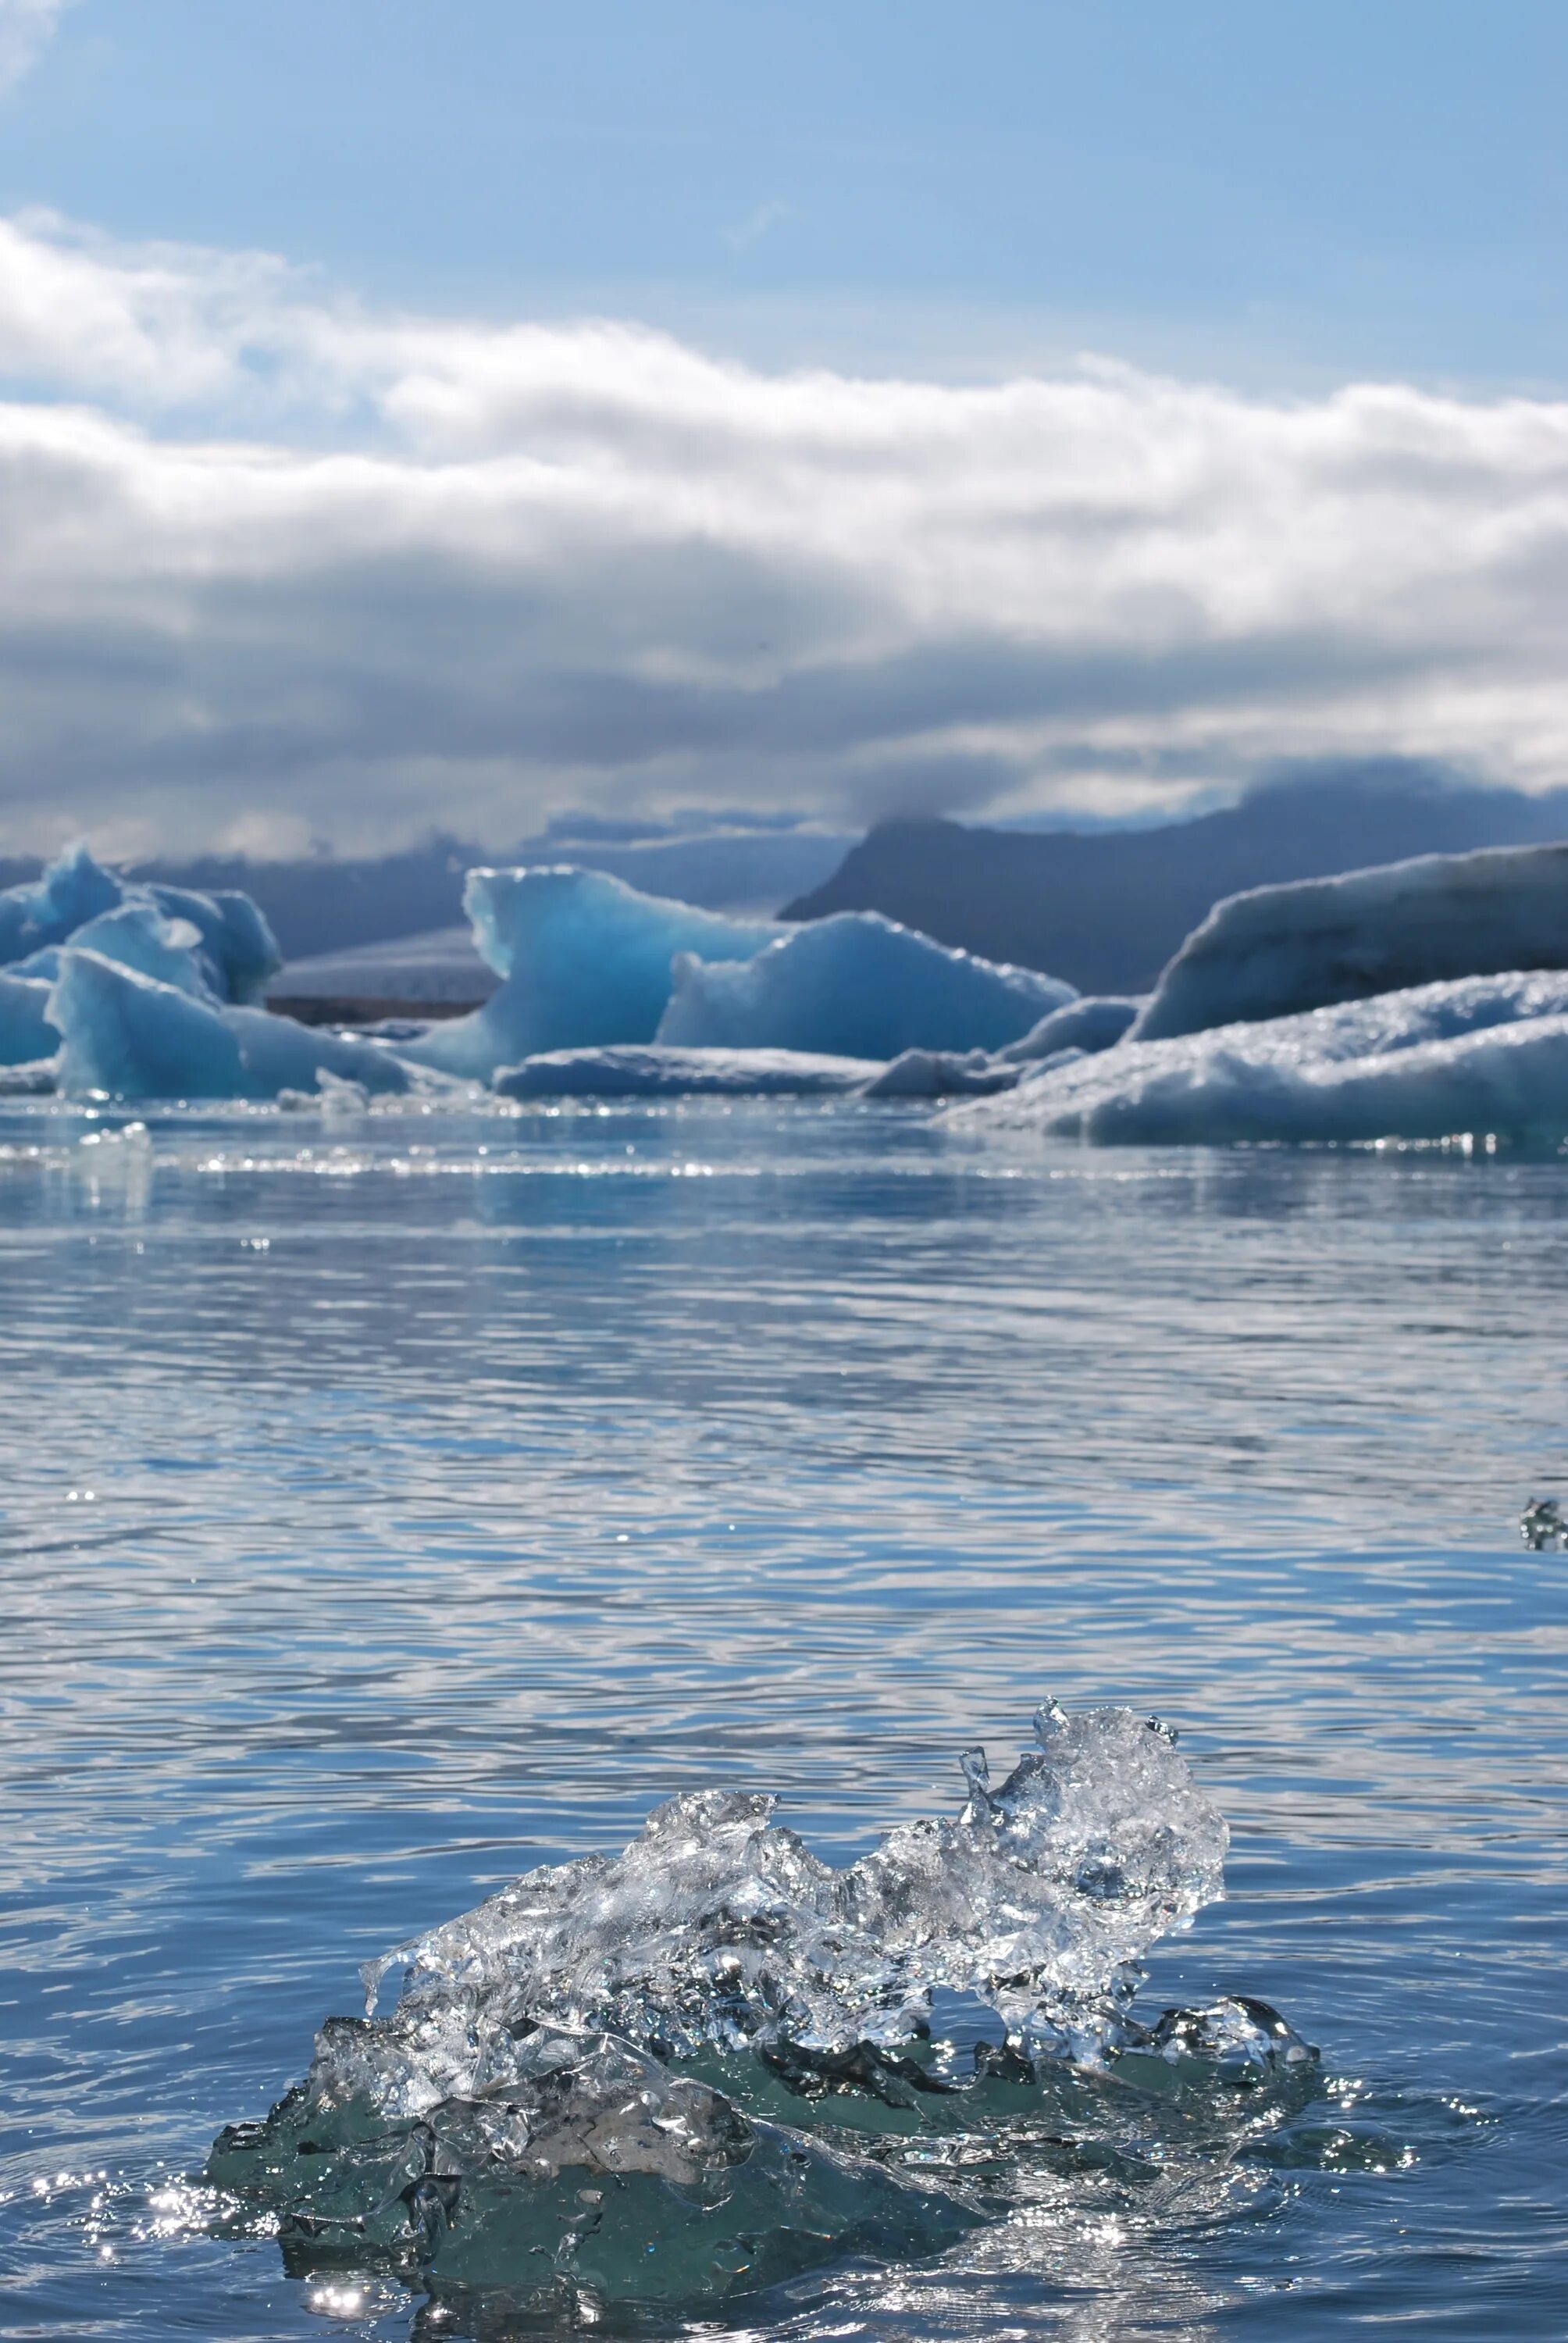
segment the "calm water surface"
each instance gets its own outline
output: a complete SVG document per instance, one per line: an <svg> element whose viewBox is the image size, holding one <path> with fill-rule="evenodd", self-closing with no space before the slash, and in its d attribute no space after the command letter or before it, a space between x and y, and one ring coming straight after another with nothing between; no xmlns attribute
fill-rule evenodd
<svg viewBox="0 0 1568 2343"><path fill-rule="evenodd" d="M1519 1506L1568 1474L1568 1163L1450 1156L990 1151L905 1111L811 1106L334 1120L265 1113L158 1119L146 1135L39 1105L0 1123L0 1356L4 1377L0 2337L318 2337L324 2315L270 2245L193 2236L159 2179L191 2172L222 2122L256 2113L302 2070L320 2016L356 2006L355 1964L535 1863L625 1842L658 1797L708 1782L780 1789L794 1824L839 1861L900 1816L956 1805L958 1747L978 1737L1006 1758L1041 1695L1159 1709L1233 1824L1229 1900L1152 1959L1144 2003L1261 1994L1322 2047L1332 2086L1310 2168L1236 2164L1143 2217L1109 2211L1087 2183L935 2266L842 2273L758 2315L754 2336L1308 2338L1372 2328L1524 2339L1568 2332L1568 1997L1563 1994L1568 1561L1520 1549ZM418 2305L389 2287L340 2327L406 2337Z"/></svg>

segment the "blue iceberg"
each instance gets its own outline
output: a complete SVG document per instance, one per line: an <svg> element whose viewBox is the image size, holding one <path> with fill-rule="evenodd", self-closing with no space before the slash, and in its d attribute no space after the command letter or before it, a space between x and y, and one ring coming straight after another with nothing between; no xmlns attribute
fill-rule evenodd
<svg viewBox="0 0 1568 2343"><path fill-rule="evenodd" d="M675 965L673 991L657 1031L659 1042L688 1047L774 1048L890 1061L910 1050L950 1052L1000 1049L1023 1036L1045 1015L1076 999L1073 987L1031 970L993 963L943 945L873 912L845 912L789 930L746 959L682 951Z"/></svg>
<svg viewBox="0 0 1568 2343"><path fill-rule="evenodd" d="M322 1075L357 1083L368 1093L404 1092L413 1084L410 1069L391 1052L370 1042L306 1027L258 1010L215 1004L85 949L66 948L47 1001L49 1021L60 1035L58 1086L68 1096L102 1095L123 1100L267 1100L285 1091L317 1089Z"/></svg>
<svg viewBox="0 0 1568 2343"><path fill-rule="evenodd" d="M32 980L6 971L0 973L0 1066L24 1065L52 1057L59 1044L59 1034L49 1022L46 1012L50 989L46 982Z"/></svg>
<svg viewBox="0 0 1568 2343"><path fill-rule="evenodd" d="M458 1076L488 1081L498 1070L540 1053L608 1044L652 1042L671 995L673 959L679 953L699 961L745 959L782 931L772 921L728 919L682 903L647 895L607 874L564 866L470 871L463 900L480 953L504 981L480 1009L430 1031L407 1051L421 1062Z"/></svg>
<svg viewBox="0 0 1568 2343"><path fill-rule="evenodd" d="M268 924L254 900L236 890L207 892L154 883L132 885L97 863L84 843L67 848L36 881L0 892L0 963L16 975L53 981L58 973L58 949L70 941L191 993L237 1005L256 1001L283 962Z"/></svg>

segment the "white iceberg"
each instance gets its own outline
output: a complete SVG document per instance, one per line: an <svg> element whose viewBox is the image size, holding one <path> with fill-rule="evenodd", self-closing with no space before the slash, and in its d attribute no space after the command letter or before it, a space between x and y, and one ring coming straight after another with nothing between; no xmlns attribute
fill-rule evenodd
<svg viewBox="0 0 1568 2343"><path fill-rule="evenodd" d="M391 1052L368 1042L314 1029L247 1007L219 1006L86 950L66 948L47 1001L48 1021L59 1034L58 1086L66 1096L102 1095L126 1100L271 1100L286 1090L312 1090L323 1074L359 1084L367 1092L402 1092L411 1087L412 1071Z"/></svg>
<svg viewBox="0 0 1568 2343"><path fill-rule="evenodd" d="M788 930L745 960L683 952L675 962L673 990L656 1035L659 1042L687 1047L779 1048L889 1061L911 1049L942 1051L998 1049L1026 1033L1045 1013L1076 998L1071 986L1030 970L990 962L937 943L876 913L846 912Z"/></svg>
<svg viewBox="0 0 1568 2343"><path fill-rule="evenodd" d="M648 896L606 874L564 866L470 871L463 897L479 952L503 981L483 1006L424 1035L407 1052L417 1061L456 1075L487 1081L499 1070L538 1054L565 1049L654 1041L671 992L673 958L734 960L759 950L781 930L772 921L731 920L670 900Z"/></svg>
<svg viewBox="0 0 1568 2343"><path fill-rule="evenodd" d="M1550 845L1424 857L1336 877L1255 889L1219 902L1167 967L1131 1032L1135 1041L1154 1041L1235 1022L1273 1019L1331 1004L1469 976L1568 967L1568 845Z"/></svg>
<svg viewBox="0 0 1568 2343"><path fill-rule="evenodd" d="M1159 1041L1128 1040L1097 1057L1080 1056L1031 1071L1007 1095L948 1111L950 1123L976 1128L1011 1128L1105 1143L1222 1143L1230 1141L1435 1140L1464 1133L1554 1138L1568 1133L1568 974L1513 972L1437 983L1261 1022L1243 1022Z"/></svg>
<svg viewBox="0 0 1568 2343"><path fill-rule="evenodd" d="M875 1062L859 1059L784 1051L732 1051L676 1048L652 1044L616 1046L538 1054L496 1074L493 1086L498 1094L515 1099L573 1096L608 1098L678 1095L710 1096L823 1096L859 1092L884 1071Z"/></svg>

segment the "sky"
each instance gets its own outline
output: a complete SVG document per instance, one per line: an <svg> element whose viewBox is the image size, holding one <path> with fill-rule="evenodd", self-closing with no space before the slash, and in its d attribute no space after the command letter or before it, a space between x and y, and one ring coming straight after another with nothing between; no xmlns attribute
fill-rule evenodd
<svg viewBox="0 0 1568 2343"><path fill-rule="evenodd" d="M1568 574L1567 6L1475 0L0 0L0 852L89 833L105 852L396 845L437 826L500 845L568 810L651 820L677 806L788 808L835 826L914 809L985 818L1175 809L1292 758L1412 754L1536 789L1568 780L1568 713L1558 672Z"/></svg>

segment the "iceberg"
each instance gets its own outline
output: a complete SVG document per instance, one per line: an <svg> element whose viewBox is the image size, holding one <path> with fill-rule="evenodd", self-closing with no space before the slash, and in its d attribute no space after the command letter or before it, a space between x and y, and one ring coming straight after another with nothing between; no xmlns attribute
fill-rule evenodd
<svg viewBox="0 0 1568 2343"><path fill-rule="evenodd" d="M1568 845L1544 845L1424 857L1332 878L1255 889L1219 902L1169 963L1131 1031L1134 1040L1151 1041L1244 1021L1262 1021L1440 980L1568 967Z"/></svg>
<svg viewBox="0 0 1568 2343"><path fill-rule="evenodd" d="M33 980L8 971L0 971L0 1066L19 1066L53 1057L59 1045L59 1034L49 1021L47 1012L50 988L48 982Z"/></svg>
<svg viewBox="0 0 1568 2343"><path fill-rule="evenodd" d="M1020 1077L1020 1068L981 1050L962 1053L915 1050L907 1050L867 1081L860 1094L869 1099L932 1099L962 1096L985 1096L1016 1086Z"/></svg>
<svg viewBox="0 0 1568 2343"><path fill-rule="evenodd" d="M414 1080L409 1068L389 1051L367 1041L302 1027L289 1020L246 1007L223 1007L83 948L63 950L57 977L47 995L47 1019L59 1034L58 1086L66 1096L102 1095L123 1100L271 1100L286 1089L309 1090L325 1075L357 1083L369 1093L407 1091Z"/></svg>
<svg viewBox="0 0 1568 2343"><path fill-rule="evenodd" d="M1045 1015L1023 1036L997 1053L1002 1061L1018 1065L1038 1062L1070 1048L1090 1056L1112 1046L1130 1030L1145 1004L1141 997L1083 996Z"/></svg>
<svg viewBox="0 0 1568 2343"><path fill-rule="evenodd" d="M995 1050L1020 1038L1045 1014L1076 998L1071 986L1030 970L992 963L945 946L875 913L844 912L786 932L745 959L681 951L675 963L673 989L657 1031L659 1042L687 1047L779 1048L889 1061L911 1049L943 1051Z"/></svg>
<svg viewBox="0 0 1568 2343"><path fill-rule="evenodd" d="M1423 986L1261 1022L1243 1022L1158 1041L1126 1040L1102 1054L1025 1070L1019 1086L1005 1096L947 1111L949 1122L1111 1142L1164 1144L1290 1141L1439 1140L1467 1132L1533 1138L1568 1135L1568 975L1514 972Z"/></svg>
<svg viewBox="0 0 1568 2343"><path fill-rule="evenodd" d="M252 899L236 890L202 891L155 883L131 885L98 864L84 843L68 847L35 882L0 892L0 965L52 981L58 971L57 948L73 941L184 990L233 1004L256 1001L283 963L270 928Z"/></svg>
<svg viewBox="0 0 1568 2343"><path fill-rule="evenodd" d="M772 921L735 920L645 894L608 874L563 866L470 871L463 899L479 952L503 982L472 1014L442 1024L409 1046L408 1055L450 1074L488 1081L498 1070L538 1054L596 1045L652 1042L671 994L673 957L682 953L696 961L745 958L781 932Z"/></svg>
<svg viewBox="0 0 1568 2343"><path fill-rule="evenodd" d="M263 998L269 981L283 967L282 956L267 920L251 897L238 890L216 890L209 892L150 882L141 891L172 921L186 921L196 930L196 952L205 980L216 998L239 1007L257 1004Z"/></svg>
<svg viewBox="0 0 1568 2343"><path fill-rule="evenodd" d="M1072 1717L1048 1703L1016 1768L993 1786L982 1750L962 1757L967 1796L956 1818L904 1824L843 1870L823 1862L776 1819L772 1796L719 1789L687 1792L657 1807L626 1850L540 1869L364 1968L367 2016L326 2020L306 2077L260 2121L231 2125L216 2139L204 2176L231 2235L237 2217L279 2239L289 2268L388 2267L436 2297L482 2293L490 2312L567 2308L592 2322L608 2303L722 2300L854 2254L901 2258L937 2251L1010 2209L1002 2172L1068 2152L1049 2097L1075 2068L1116 2066L1128 2090L1077 2094L1077 2123L1131 2106L1141 2134L1174 2101L1183 2126L1239 2102L1277 2118L1316 2089L1316 2054L1266 2003L1237 1998L1141 2023L1131 2010L1138 1954L1221 1895L1228 1830L1157 1720L1107 1707ZM950 1999L933 2026L935 1996L966 1996L983 2031L965 2040ZM1117 2155L1088 2140L1081 2167L1103 2178ZM382 1985L396 1973L400 1992L389 2014L374 2014Z"/></svg>
<svg viewBox="0 0 1568 2343"><path fill-rule="evenodd" d="M219 1000L197 955L202 937L193 922L170 918L153 901L127 900L74 930L68 945L51 944L13 966L12 974L53 983L58 975L63 953L67 949L83 949L200 999Z"/></svg>
<svg viewBox="0 0 1568 2343"><path fill-rule="evenodd" d="M0 891L0 965L8 966L49 945L64 941L75 930L120 904L126 891L118 878L97 864L84 842L68 846L35 881Z"/></svg>
<svg viewBox="0 0 1568 2343"><path fill-rule="evenodd" d="M650 1043L541 1053L497 1073L492 1086L499 1095L515 1099L573 1096L601 1098L675 1096L837 1096L861 1091L883 1072L875 1061L779 1050L733 1051L676 1048Z"/></svg>

